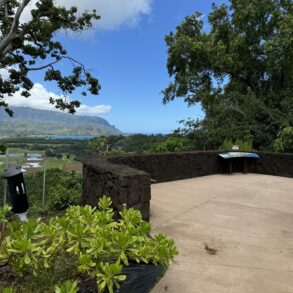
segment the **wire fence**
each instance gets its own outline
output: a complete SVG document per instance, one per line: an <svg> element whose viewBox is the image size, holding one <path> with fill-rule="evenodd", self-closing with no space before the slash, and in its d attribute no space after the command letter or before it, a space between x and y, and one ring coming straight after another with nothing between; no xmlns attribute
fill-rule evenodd
<svg viewBox="0 0 293 293"><path fill-rule="evenodd" d="M45 207L46 201L45 195L46 195L45 191L45 187L43 178L44 177L39 175L44 173L41 171L37 171L39 172L24 173L24 180L26 188L26 191L29 196L29 201L35 204L34 205L34 206L41 207ZM1 178L0 187L0 204L2 207L5 203L9 203L9 191L7 187L7 181L4 177L5 172L5 168L1 168L0 173Z"/></svg>
<svg viewBox="0 0 293 293"><path fill-rule="evenodd" d="M43 156L35 153L34 156L17 154L10 155L5 157L1 156L0 173L0 206L3 206L5 202L9 202L9 192L7 189L6 179L4 179L5 170L9 164L16 164L22 166L22 172L23 170L25 184L30 206L30 211L34 213L51 211L54 210L59 210L65 208L71 204L77 204L80 202L82 181L80 173L72 172L66 172L58 169L54 169L47 170L46 158Z"/></svg>

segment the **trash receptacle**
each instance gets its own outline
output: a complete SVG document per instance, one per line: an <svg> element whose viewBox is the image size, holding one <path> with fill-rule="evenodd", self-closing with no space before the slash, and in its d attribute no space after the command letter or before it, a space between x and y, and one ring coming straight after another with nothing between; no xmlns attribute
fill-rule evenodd
<svg viewBox="0 0 293 293"><path fill-rule="evenodd" d="M21 167L14 164L10 164L7 169L4 175L4 179L6 177L9 190L10 198L12 206L12 210L15 214L19 214L26 213L29 207L24 180L23 174L21 170Z"/></svg>

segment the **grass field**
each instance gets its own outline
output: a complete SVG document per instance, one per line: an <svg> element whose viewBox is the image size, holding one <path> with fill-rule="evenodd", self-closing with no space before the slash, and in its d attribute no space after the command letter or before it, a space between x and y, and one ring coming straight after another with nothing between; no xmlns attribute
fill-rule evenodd
<svg viewBox="0 0 293 293"><path fill-rule="evenodd" d="M65 163L65 161L61 159L54 159L49 158L45 160L45 165L47 169L51 169L55 168L62 169Z"/></svg>
<svg viewBox="0 0 293 293"><path fill-rule="evenodd" d="M74 160L68 159L61 159L47 158L45 161L45 165L47 169L51 169L56 168L63 170L70 171L81 171L82 165L80 162Z"/></svg>
<svg viewBox="0 0 293 293"><path fill-rule="evenodd" d="M19 148L9 148L8 151L9 154L24 153L38 153L42 154L46 152L43 150L30 150L28 151L27 149Z"/></svg>
<svg viewBox="0 0 293 293"><path fill-rule="evenodd" d="M66 171L74 171L81 172L82 168L82 164L79 162L72 159L64 158L45 157L43 160L39 161L40 167L38 168L30 168L26 171L30 172L33 171L38 171L43 170L43 164L45 163L46 168L49 169L58 169ZM26 149L18 148L9 148L8 153L11 154L17 154L34 153L43 154L44 152L45 151L33 150L27 151ZM15 158L9 158L8 161L10 163L15 163L18 165L24 165L32 162L34 161L28 161L24 154L23 156ZM6 163L6 158L0 158L0 177L4 172L4 171Z"/></svg>

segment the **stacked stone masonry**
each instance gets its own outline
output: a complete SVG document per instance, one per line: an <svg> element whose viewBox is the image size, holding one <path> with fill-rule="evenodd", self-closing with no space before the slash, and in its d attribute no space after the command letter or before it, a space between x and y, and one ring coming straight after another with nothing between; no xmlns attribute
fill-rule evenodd
<svg viewBox="0 0 293 293"><path fill-rule="evenodd" d="M89 204L92 206L96 206L99 198L105 195L111 197L114 209L120 212L123 208L123 204L127 204L127 207L132 207L141 211L142 215L145 220L149 220L150 200L151 195L150 188L150 175L142 171L133 169L127 166L113 164L105 159L95 159L84 163L83 174L84 174L83 191L83 204Z"/></svg>
<svg viewBox="0 0 293 293"><path fill-rule="evenodd" d="M83 171L84 176L83 189L83 203L96 206L98 201L101 196L106 195L111 197L114 209L118 211L122 210L123 204L140 210L144 219L148 220L150 215L151 183L162 182L184 179L227 172L227 162L218 156L219 151L207 151L205 152L191 152L168 154L132 155L104 158L97 158L85 161ZM247 172L288 177L293 177L293 154L283 154L277 153L257 152L260 156L260 160L247 160ZM233 163L233 172L239 172L243 170L242 161L236 159Z"/></svg>

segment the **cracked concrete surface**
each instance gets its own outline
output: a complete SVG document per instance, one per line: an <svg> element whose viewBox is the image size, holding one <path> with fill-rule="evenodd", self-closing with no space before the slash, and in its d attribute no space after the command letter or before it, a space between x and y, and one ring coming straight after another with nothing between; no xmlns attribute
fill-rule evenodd
<svg viewBox="0 0 293 293"><path fill-rule="evenodd" d="M162 232L175 240L179 254L165 275L151 292L154 293L223 293L293 293L293 179L281 177L253 174L234 174L232 175L215 175L157 184L152 185L151 220L154 232ZM206 248L215 249L216 253L210 253Z"/></svg>

